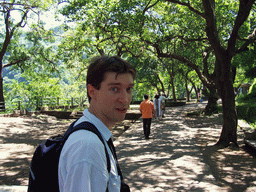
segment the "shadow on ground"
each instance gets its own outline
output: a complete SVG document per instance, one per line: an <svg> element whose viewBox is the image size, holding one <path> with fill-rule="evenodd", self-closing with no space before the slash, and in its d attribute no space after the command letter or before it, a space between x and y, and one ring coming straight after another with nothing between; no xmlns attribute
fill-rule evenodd
<svg viewBox="0 0 256 192"><path fill-rule="evenodd" d="M141 119L129 130L122 136L116 142L119 160L121 166L125 176L132 189L131 191L211 191L219 191L223 186L218 184L212 175L209 166L204 161L202 154L196 144L192 130L184 124L184 118L183 113L184 107L180 107L178 108L168 108L166 116L161 122L153 121L150 138L148 141L144 139Z"/></svg>
<svg viewBox="0 0 256 192"><path fill-rule="evenodd" d="M4 117L0 123L0 155L0 185L28 185L29 167L31 159L36 147L45 140L51 137L59 134L63 134L67 129L70 124L75 119L66 120L62 119L58 119L54 117L45 115L40 115L36 117ZM113 134L115 139L125 131L134 121L130 120L126 120L121 123L118 123L113 130Z"/></svg>
<svg viewBox="0 0 256 192"><path fill-rule="evenodd" d="M116 139L115 143L117 150L120 164L124 175L133 192L140 191L202 191L256 191L256 163L255 152L247 148L243 145L243 136L240 130L238 132L238 139L240 148L231 148L220 149L213 146L217 141L221 131L222 123L222 119L221 115L217 115L208 117L185 117L185 113L205 106L198 104L196 105L188 105L176 108L168 108L165 119L159 122L153 120L150 138L148 141L144 139L141 119L137 120L135 124L122 135ZM7 123L1 122L0 137L1 166L0 169L0 185L27 185L28 179L28 169L31 158L36 146L50 136L64 133L70 123L46 117L47 118L34 120L21 118L17 118ZM120 127L118 133L124 128Z"/></svg>
<svg viewBox="0 0 256 192"><path fill-rule="evenodd" d="M39 118L33 118L29 117L25 118L8 118L8 121L2 122L0 132L0 142L1 140L0 149L1 153L0 162L0 185L28 185L28 172L31 158L36 146L38 145L47 138L54 135L64 133L71 121L60 121L52 117L42 116Z"/></svg>
<svg viewBox="0 0 256 192"><path fill-rule="evenodd" d="M209 166L212 173L219 185L226 186L227 191L236 191L240 192L247 191L256 191L256 155L255 151L245 146L243 141L244 135L242 131L238 128L238 143L240 148L233 146L226 148L221 148L214 146L217 142L221 133L222 125L222 114L218 114L208 117L186 117L185 124L192 128L195 132L195 136L196 142L202 153L204 157L205 161Z"/></svg>

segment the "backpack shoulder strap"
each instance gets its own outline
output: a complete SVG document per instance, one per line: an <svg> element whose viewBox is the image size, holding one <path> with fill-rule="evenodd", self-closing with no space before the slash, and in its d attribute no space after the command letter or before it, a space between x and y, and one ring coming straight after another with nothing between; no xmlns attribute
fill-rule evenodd
<svg viewBox="0 0 256 192"><path fill-rule="evenodd" d="M82 130L81 129L90 131L97 135L99 139L100 139L104 146L105 150L106 157L107 161L107 168L109 173L110 171L110 160L108 152L103 138L101 134L98 130L92 123L88 122L86 122L86 121L79 124L75 126L74 125L77 121L77 120L73 122L69 127L67 131L63 137L63 141L62 139L63 144L63 146L65 142L72 133L78 130Z"/></svg>

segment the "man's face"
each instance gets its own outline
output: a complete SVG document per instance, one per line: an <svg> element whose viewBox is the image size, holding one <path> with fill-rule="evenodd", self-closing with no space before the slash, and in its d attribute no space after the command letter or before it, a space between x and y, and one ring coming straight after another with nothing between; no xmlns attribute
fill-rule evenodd
<svg viewBox="0 0 256 192"><path fill-rule="evenodd" d="M113 127L117 122L124 120L126 112L129 108L129 105L132 99L132 91L134 84L133 76L129 73L119 74L117 77L115 72L106 72L104 81L101 83L99 91L91 86L91 88L93 91L93 95L90 95L92 99L90 105L89 111L95 115L109 128Z"/></svg>

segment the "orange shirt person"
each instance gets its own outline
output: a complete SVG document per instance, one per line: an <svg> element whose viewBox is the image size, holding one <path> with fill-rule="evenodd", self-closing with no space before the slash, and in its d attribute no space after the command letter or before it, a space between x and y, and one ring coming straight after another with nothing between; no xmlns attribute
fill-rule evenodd
<svg viewBox="0 0 256 192"><path fill-rule="evenodd" d="M140 107L140 112L142 113L143 125L144 134L146 139L149 139L151 123L152 119L152 117L156 116L155 115L155 110L154 103L147 98L149 98L147 94L144 95L145 100L141 102Z"/></svg>

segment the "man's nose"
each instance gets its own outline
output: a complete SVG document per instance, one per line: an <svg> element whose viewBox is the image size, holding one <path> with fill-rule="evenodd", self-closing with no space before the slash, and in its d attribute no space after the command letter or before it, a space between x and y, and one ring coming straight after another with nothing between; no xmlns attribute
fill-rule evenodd
<svg viewBox="0 0 256 192"><path fill-rule="evenodd" d="M129 102L129 94L125 91L121 91L119 95L118 100L120 103L124 103L125 104Z"/></svg>

